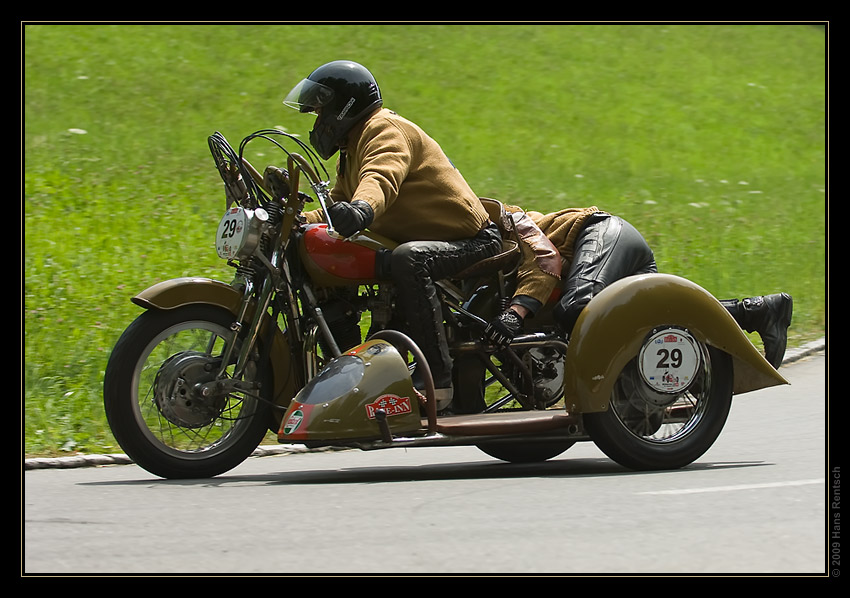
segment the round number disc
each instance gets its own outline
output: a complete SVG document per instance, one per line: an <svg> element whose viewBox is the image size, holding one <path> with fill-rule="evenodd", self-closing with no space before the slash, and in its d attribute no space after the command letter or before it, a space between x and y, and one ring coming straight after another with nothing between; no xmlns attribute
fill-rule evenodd
<svg viewBox="0 0 850 598"><path fill-rule="evenodd" d="M243 241L247 226L247 216L244 209L240 207L230 208L222 218L217 231L216 240L216 249L219 256L224 259L233 259L237 257L243 245Z"/></svg>
<svg viewBox="0 0 850 598"><path fill-rule="evenodd" d="M639 356L639 369L645 383L654 390L661 393L681 393L692 383L701 363L700 353L696 342L687 331L675 328L666 328L654 332L643 346Z"/></svg>

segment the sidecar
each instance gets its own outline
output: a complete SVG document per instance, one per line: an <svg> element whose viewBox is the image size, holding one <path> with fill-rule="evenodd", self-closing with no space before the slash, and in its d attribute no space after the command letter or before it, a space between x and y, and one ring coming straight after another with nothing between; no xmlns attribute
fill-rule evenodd
<svg viewBox="0 0 850 598"><path fill-rule="evenodd" d="M475 445L493 457L514 462L541 461L558 455L578 441L593 441L613 460L635 470L680 468L694 461L713 444L726 421L733 395L788 382L765 360L731 316L712 295L691 281L668 274L648 274L629 277L609 286L589 303L576 323L563 360L563 399L555 406L543 409L518 409L468 415L438 415L427 363L411 339L396 331L383 331L332 361L295 396L281 422L278 438L281 443L302 443L309 446L343 446L366 450L406 446ZM408 353L426 382L422 392L415 389L411 378ZM533 338L519 337L514 344L534 342Z"/></svg>

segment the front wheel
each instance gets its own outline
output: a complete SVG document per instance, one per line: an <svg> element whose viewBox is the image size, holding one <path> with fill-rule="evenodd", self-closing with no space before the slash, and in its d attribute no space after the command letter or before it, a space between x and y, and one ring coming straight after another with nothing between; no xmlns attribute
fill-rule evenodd
<svg viewBox="0 0 850 598"><path fill-rule="evenodd" d="M256 351L238 385L230 377L233 367L227 367L225 378L219 378L224 350L231 337L232 314L221 308L209 305L189 305L173 310L143 312L125 331L112 351L104 377L104 403L107 420L115 438L130 458L147 471L164 478L207 478L226 472L246 459L263 439L271 421L271 409L266 394L271 392L269 363L257 363ZM210 390L210 383L217 382L223 390Z"/></svg>
<svg viewBox="0 0 850 598"><path fill-rule="evenodd" d="M661 395L648 388L639 372L637 359L631 361L622 371L613 390L608 411L583 414L584 427L595 443L609 458L630 469L644 470L676 469L690 464L711 447L723 428L731 406L733 377L731 356L721 351L699 343L702 359L702 364L697 375L686 392L676 395Z"/></svg>

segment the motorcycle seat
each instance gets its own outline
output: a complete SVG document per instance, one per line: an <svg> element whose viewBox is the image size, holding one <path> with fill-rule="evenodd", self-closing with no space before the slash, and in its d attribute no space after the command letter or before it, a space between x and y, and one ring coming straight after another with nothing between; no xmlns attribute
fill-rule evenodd
<svg viewBox="0 0 850 598"><path fill-rule="evenodd" d="M502 251L467 268L451 278L461 280L478 276L487 276L500 271L507 273L513 270L520 264L521 250L519 243L519 237L512 219L508 216L503 204L498 200L487 198L479 198L490 218L499 228L503 238Z"/></svg>

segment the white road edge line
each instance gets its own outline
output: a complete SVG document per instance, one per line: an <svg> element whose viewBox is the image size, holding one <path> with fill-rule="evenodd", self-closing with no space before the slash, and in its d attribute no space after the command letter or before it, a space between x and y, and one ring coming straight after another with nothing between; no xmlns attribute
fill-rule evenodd
<svg viewBox="0 0 850 598"><path fill-rule="evenodd" d="M640 492L636 494L649 495L675 495L714 492L719 492L743 490L771 488L820 484L825 482L824 477L819 479L788 481L782 482L734 485L672 490L667 490Z"/></svg>

